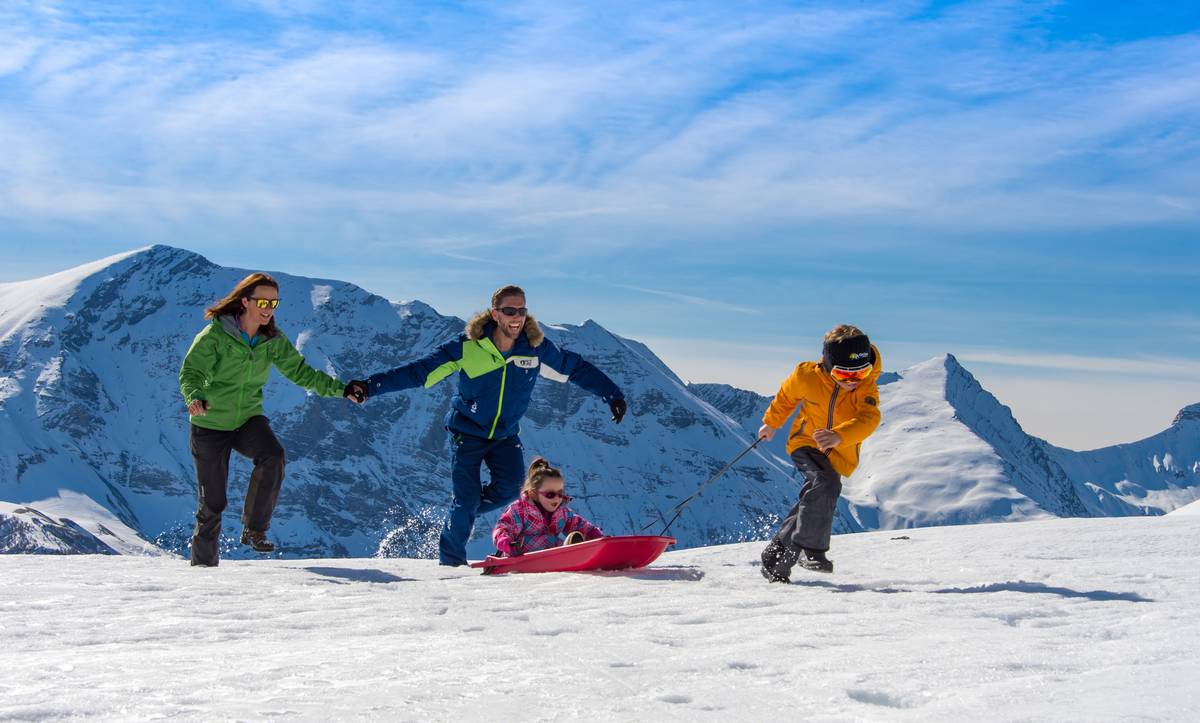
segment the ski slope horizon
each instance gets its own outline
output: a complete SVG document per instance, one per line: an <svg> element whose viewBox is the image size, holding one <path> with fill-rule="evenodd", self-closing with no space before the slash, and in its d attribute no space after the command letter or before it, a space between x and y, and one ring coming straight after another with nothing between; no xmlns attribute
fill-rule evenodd
<svg viewBox="0 0 1200 723"><path fill-rule="evenodd" d="M153 245L36 280L0 285L0 431L10 443L0 450L0 499L11 504L0 511L12 539L0 541L0 550L68 551L80 525L89 536L81 550L145 554L148 541L174 553L184 550L196 497L186 442L186 419L179 410L176 371L201 309L246 271L219 267L187 250ZM888 370L880 390L884 424L864 446L861 468L847 481L835 532L1048 517L1163 514L1200 496L1200 404L1184 407L1166 431L1138 442L1082 453L1058 448L1024 432L1009 411L949 353L898 372ZM588 322L581 326L544 323L548 336L591 359L616 378L632 400L630 418L617 427L587 394L547 379L540 383L521 434L527 446L565 465L582 512L613 534L630 534L691 491L753 440L768 398L724 385L686 385L645 345ZM291 557L392 555L411 556L428 549L445 507L446 451L440 422L452 385L371 399L363 410L312 397L276 379L266 389L267 411L292 460L273 531ZM345 378L405 360L461 329L463 322L419 302L393 303L344 282L277 274L285 292L280 324L315 365ZM796 485L781 436L748 456L692 503L673 530L685 547L764 538L794 499ZM488 518L478 524L470 554L477 559L490 550ZM236 461L230 487L235 499L243 485ZM358 337L360 329L375 329L369 341Z"/></svg>
<svg viewBox="0 0 1200 723"><path fill-rule="evenodd" d="M758 544L746 543L669 552L648 568L636 571L488 576L411 559L229 561L214 569L193 568L163 557L0 555L0 644L8 653L0 698L2 718L184 718L460 720L774 720L783 715L811 720L1193 720L1200 712L1200 629L1194 623L1200 600L1200 516L1171 513L1162 517L1051 520L860 533L834 538L835 575L797 572L791 585L767 584L757 571Z"/></svg>

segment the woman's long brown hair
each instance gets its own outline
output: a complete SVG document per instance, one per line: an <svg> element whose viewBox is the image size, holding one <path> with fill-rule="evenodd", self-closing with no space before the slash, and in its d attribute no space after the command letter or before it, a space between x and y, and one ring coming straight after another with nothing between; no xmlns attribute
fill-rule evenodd
<svg viewBox="0 0 1200 723"><path fill-rule="evenodd" d="M262 272L256 272L249 275L242 280L223 298L205 310L204 319L211 319L224 315L239 316L245 311L240 299L252 297L255 287L262 286L268 286L274 288L278 293L279 285L270 275ZM259 331L271 337L278 333L273 314L267 325Z"/></svg>

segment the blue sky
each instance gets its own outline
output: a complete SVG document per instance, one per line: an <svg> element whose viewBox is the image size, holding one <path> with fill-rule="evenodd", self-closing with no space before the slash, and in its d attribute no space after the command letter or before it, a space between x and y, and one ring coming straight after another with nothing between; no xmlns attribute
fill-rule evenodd
<svg viewBox="0 0 1200 723"><path fill-rule="evenodd" d="M503 282L522 283L541 319L562 323L593 318L618 333L646 341L687 380L728 382L769 394L796 361L817 356L821 332L840 321L856 322L880 344L892 369L952 351L1034 433L1074 449L1132 440L1164 428L1178 409L1200 395L1200 4L1179 2L783 3L373 3L267 0L199 3L17 2L0 9L0 281L24 279L153 242L193 249L218 263L348 280L393 299L422 299L445 313L469 315Z"/></svg>

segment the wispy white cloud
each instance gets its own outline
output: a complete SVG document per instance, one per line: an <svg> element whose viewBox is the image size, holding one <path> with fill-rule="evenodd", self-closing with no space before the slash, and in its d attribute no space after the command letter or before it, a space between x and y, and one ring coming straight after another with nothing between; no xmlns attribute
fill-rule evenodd
<svg viewBox="0 0 1200 723"><path fill-rule="evenodd" d="M265 38L262 45L215 37L169 45L128 34L91 35L66 20L26 29L24 44L0 57L14 82L0 116L8 125L33 124L50 173L9 168L5 185L42 189L8 199L8 211L90 219L102 211L170 219L229 214L232 207L285 220L306 215L316 194L347 212L373 214L383 225L414 214L436 217L470 204L481 235L489 225L644 223L674 228L675 237L720 225L749 229L827 219L869 219L959 229L1088 227L1197 219L1200 145L1186 134L1163 144L1163 128L1193 126L1200 115L1200 60L1194 36L1103 46L1008 43L1031 12L1009 4L970 4L940 17L908 17L908 9L761 9L729 14L717 6L644 8L620 16L623 34L610 33L605 19L588 10L536 3L511 8L493 43L427 47L377 34L359 37L312 29ZM1095 163L1138 168L1137 183L1097 177ZM317 10L312 3L266 2L280 16ZM76 199L49 212L40 197Z"/></svg>
<svg viewBox="0 0 1200 723"><path fill-rule="evenodd" d="M723 299L702 297L670 291L629 285L619 284L619 288L662 297L687 305L711 308L734 312L738 314L755 315L760 315L765 313L763 309L754 308L730 303Z"/></svg>
<svg viewBox="0 0 1200 723"><path fill-rule="evenodd" d="M984 363L1043 370L1057 370L1073 372L1088 372L1108 374L1123 374L1152 377L1200 379L1200 363L1192 359L1171 357L1171 349L1165 348L1162 356L1143 358L1119 358L1062 354L1045 354L1001 351L966 351L955 355L964 362Z"/></svg>
<svg viewBox="0 0 1200 723"><path fill-rule="evenodd" d="M321 0L236 0L234 4L252 8L259 9L276 16L287 17L312 14L328 5Z"/></svg>

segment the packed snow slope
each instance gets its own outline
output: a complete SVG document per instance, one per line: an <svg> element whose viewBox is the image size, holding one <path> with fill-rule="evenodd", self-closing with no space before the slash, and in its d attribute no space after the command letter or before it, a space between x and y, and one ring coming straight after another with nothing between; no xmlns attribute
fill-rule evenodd
<svg viewBox="0 0 1200 723"><path fill-rule="evenodd" d="M1196 720L1200 715L1200 625L1200 516L1156 517L1052 520L842 535L833 540L833 576L797 573L791 585L767 584L755 567L761 544L747 543L670 552L644 571L491 576L410 559L228 561L208 570L163 557L0 555L0 646L5 652L5 674L0 679L0 719L151 718L282 720L663 720L718 721Z"/></svg>
<svg viewBox="0 0 1200 723"><path fill-rule="evenodd" d="M202 312L250 271L220 267L189 251L157 245L40 279L0 286L0 499L11 504L0 511L0 551L63 551L63 534L48 540L46 524L80 530L121 552L144 548L146 539L175 553L185 553L197 499L186 415L178 390L178 368L195 334L205 325ZM271 532L288 557L393 555L420 556L432 553L449 497L449 448L443 420L455 382L371 399L362 409L342 399L316 398L275 375L265 391L265 409L288 454L287 475ZM738 424L700 400L643 344L618 337L591 321L579 325L546 325L549 339L588 358L617 382L632 401L622 425L612 424L607 406L571 383L542 379L521 430L527 456L542 454L565 468L574 508L612 533L635 533L648 524L657 532L671 507L750 443ZM395 304L347 283L277 274L283 300L277 312L278 324L313 366L348 381L419 358L460 333L465 323L418 302ZM786 462L754 452L692 505L671 530L685 546L759 538L789 504L796 490ZM225 534L235 537L250 464L234 454ZM490 550L491 519L482 520L469 552L479 558ZM246 554L229 539L225 556ZM97 551L85 535L76 551ZM125 547L113 541L126 530L133 532Z"/></svg>

